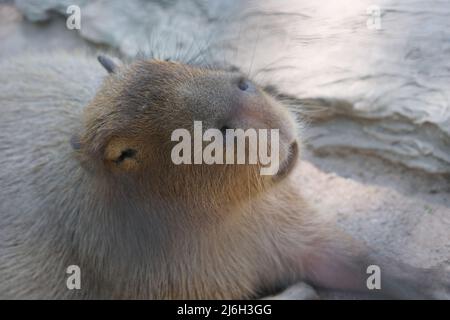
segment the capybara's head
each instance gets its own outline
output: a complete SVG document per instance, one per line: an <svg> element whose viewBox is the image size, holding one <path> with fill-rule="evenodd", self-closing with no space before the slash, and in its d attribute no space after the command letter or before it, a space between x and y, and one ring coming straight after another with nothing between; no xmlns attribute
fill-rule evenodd
<svg viewBox="0 0 450 320"><path fill-rule="evenodd" d="M253 197L266 190L289 174L298 157L298 146L295 120L286 107L240 72L195 66L175 62L156 60L141 60L128 65L116 66L110 59L102 57L100 61L110 73L92 101L84 110L83 128L79 136L77 152L84 167L93 171L93 175L112 178L116 184L123 184L130 188L148 188L150 192L168 197L198 202L208 198L208 203L232 203Z"/></svg>

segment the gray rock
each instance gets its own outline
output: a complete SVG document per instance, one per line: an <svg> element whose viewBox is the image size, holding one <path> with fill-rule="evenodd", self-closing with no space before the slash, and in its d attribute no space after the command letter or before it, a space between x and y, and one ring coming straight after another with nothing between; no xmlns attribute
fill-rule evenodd
<svg viewBox="0 0 450 320"><path fill-rule="evenodd" d="M96 50L94 46L90 45L83 39L79 35L75 30L70 30L64 27L64 19L61 17L56 17L47 23L37 24L32 23L24 19L20 12L11 4L0 4L0 59L6 58L20 54L24 52L49 52L57 50L64 50L70 52Z"/></svg>
<svg viewBox="0 0 450 320"><path fill-rule="evenodd" d="M446 1L411 2L407 1L378 1L382 13L380 30L369 29L366 24L369 17L365 11L374 1L311 1L305 0L284 2L264 1L250 19L246 19L247 28L254 31L259 41L241 41L240 52L258 52L254 55L248 54L239 58L246 71L250 65L255 78L263 83L276 86L282 94L308 121L308 144L317 154L363 152L414 168L434 173L450 173L450 59L450 7Z"/></svg>
<svg viewBox="0 0 450 320"><path fill-rule="evenodd" d="M16 7L31 21L35 22L39 22L47 20L51 18L51 12L58 12L66 15L67 8L71 5L76 5L81 6L88 2L87 0L15 0Z"/></svg>
<svg viewBox="0 0 450 320"><path fill-rule="evenodd" d="M110 0L77 1L65 0L47 0L43 1L31 0L16 0L16 5L27 18L32 21L40 21L50 19L52 11L66 15L67 6L75 4L81 8L81 25L80 34L85 38L96 43L107 44L120 50L125 56L133 57L141 52L165 57L180 54L190 54L195 55L200 49L205 49L214 38L215 31L221 23L222 17L230 15L237 0L207 2L206 0L189 0L185 1L173 0L134 0L130 1Z"/></svg>

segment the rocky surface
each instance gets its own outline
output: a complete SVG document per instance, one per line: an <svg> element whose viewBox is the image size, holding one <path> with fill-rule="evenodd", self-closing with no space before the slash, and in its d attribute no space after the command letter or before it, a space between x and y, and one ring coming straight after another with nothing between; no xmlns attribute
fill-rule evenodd
<svg viewBox="0 0 450 320"><path fill-rule="evenodd" d="M430 267L450 261L450 183L445 179L438 179L422 174L414 174L408 169L404 169L369 159L352 159L352 155L345 158L326 162L320 161L315 165L308 161L304 161L299 168L296 179L300 189L318 211L335 219L340 226L357 239L361 239L378 253L403 261L415 266ZM326 299L369 299L369 296L339 292L321 291L320 297ZM340 172L335 173L329 170Z"/></svg>
<svg viewBox="0 0 450 320"><path fill-rule="evenodd" d="M70 51L77 50L90 50L95 47L86 43L76 32L69 30L64 27L64 20L60 17L56 17L50 21L43 22L38 24L32 23L26 20L16 8L10 4L0 4L0 58L8 57L28 51L38 52L42 52L62 49Z"/></svg>
<svg viewBox="0 0 450 320"><path fill-rule="evenodd" d="M338 1L326 1L318 7L318 1L258 1L257 5L234 1L217 1L213 7L202 1L146 1L147 5L139 7L140 1L108 1L109 7L101 0L78 1L82 9L82 27L80 31L66 29L63 14L67 3L57 0L17 1L20 11L10 4L0 4L0 58L32 50L113 50L125 57L133 56L141 49L148 52L156 48L155 55L171 53L190 55L192 59L230 61L265 85L275 86L283 99L292 105L306 123L303 135L307 148L302 153L304 161L298 173L299 187L319 210L336 217L341 226L376 249L416 265L429 266L450 259L450 179L447 175L450 171L449 110L450 66L449 62L450 6L443 1L377 1L382 10L381 31L366 28L368 1ZM335 293L321 292L322 296L328 298L356 297Z"/></svg>

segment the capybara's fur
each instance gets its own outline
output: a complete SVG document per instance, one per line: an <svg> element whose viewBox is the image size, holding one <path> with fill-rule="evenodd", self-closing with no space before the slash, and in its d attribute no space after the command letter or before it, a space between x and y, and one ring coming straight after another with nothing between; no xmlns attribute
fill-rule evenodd
<svg viewBox="0 0 450 320"><path fill-rule="evenodd" d="M302 281L323 287L366 291L366 267L373 263L381 266L384 279L382 293L396 297L433 297L436 292L448 294L449 277L434 278L431 273L376 256L315 213L308 205L291 177L296 165L300 146L294 118L282 104L238 72L157 60L139 60L127 65L116 66L107 57L100 60L109 73L90 55L55 53L20 57L0 63L0 298L146 298L230 298L235 299L258 298ZM276 128L280 130L280 172L274 176L259 175L259 165L175 165L171 160L171 132L178 128L192 129L193 120L202 121L205 128ZM68 290L66 268L75 264L81 269L81 290Z"/></svg>

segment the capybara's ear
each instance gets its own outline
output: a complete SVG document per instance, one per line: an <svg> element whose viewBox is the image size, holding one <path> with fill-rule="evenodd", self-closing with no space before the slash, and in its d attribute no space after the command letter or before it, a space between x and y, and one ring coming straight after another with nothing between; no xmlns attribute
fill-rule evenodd
<svg viewBox="0 0 450 320"><path fill-rule="evenodd" d="M106 168L114 172L120 171L125 172L136 170L139 166L139 159L142 155L139 144L130 139L114 136L107 139L105 136L106 144L93 142L87 143L83 136L78 133L74 133L69 141L72 148L76 153L79 159L87 169L100 162L104 164Z"/></svg>
<svg viewBox="0 0 450 320"><path fill-rule="evenodd" d="M109 73L116 73L117 69L118 69L119 65L114 59L105 55L99 55L97 58L97 59L100 63L108 72Z"/></svg>
<svg viewBox="0 0 450 320"><path fill-rule="evenodd" d="M140 150L136 143L132 143L127 139L117 137L113 137L107 144L104 153L104 160L107 166L113 170L128 171L134 170L138 168L139 163L138 159Z"/></svg>

